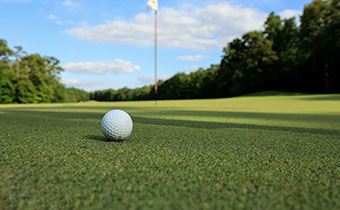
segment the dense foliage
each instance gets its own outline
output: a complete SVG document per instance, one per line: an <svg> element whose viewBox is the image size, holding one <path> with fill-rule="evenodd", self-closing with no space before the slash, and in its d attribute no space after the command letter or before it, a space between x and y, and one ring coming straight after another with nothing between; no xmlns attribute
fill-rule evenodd
<svg viewBox="0 0 340 210"><path fill-rule="evenodd" d="M176 74L166 81L160 81L158 93L154 93L152 85L141 88L133 89L108 90L96 91L90 94L91 99L102 101L123 100L174 99L203 98L227 97L245 94L253 92L271 90L312 93L340 93L340 0L315 0L305 7L299 24L297 26L295 18L283 19L273 13L269 15L264 25L264 30L249 32L229 43L223 50L224 54L220 65L213 65L207 69L200 69L189 74L181 73Z"/></svg>
<svg viewBox="0 0 340 210"><path fill-rule="evenodd" d="M27 55L20 46L15 47L16 51L11 50L8 46L6 40L0 40L0 103L40 103L63 102L71 102L89 100L89 94L84 91L72 88L67 88L62 84L61 84L57 75L63 70L59 65L59 61L53 57L42 57L38 54Z"/></svg>
<svg viewBox="0 0 340 210"><path fill-rule="evenodd" d="M67 88L66 91L67 95L66 96L66 102L73 102L88 101L89 99L89 93L83 90L75 88Z"/></svg>
<svg viewBox="0 0 340 210"><path fill-rule="evenodd" d="M118 101L141 100L148 100L155 99L156 96L159 99L179 99L202 98L207 98L214 97L215 94L210 93L209 91L216 88L214 83L216 74L215 71L218 67L217 65L213 65L208 69L200 69L188 75L184 73L178 73L173 76L169 79L165 81L159 81L159 86L157 96L155 93L152 85L146 86L140 88L132 89L124 88L117 90L110 89L92 92L90 93L90 97L92 100L103 101Z"/></svg>

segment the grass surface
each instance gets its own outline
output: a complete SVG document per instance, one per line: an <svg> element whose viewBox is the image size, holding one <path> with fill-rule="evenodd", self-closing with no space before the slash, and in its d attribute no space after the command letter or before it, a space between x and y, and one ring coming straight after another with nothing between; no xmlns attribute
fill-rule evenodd
<svg viewBox="0 0 340 210"><path fill-rule="evenodd" d="M147 102L89 103L41 105L0 105L0 209L180 209L334 209L340 209L340 95L298 95L296 96L251 96L228 99L171 101ZM113 109L123 109L130 114L134 122L133 134L123 142L107 142L101 134L100 123L101 119L106 112Z"/></svg>

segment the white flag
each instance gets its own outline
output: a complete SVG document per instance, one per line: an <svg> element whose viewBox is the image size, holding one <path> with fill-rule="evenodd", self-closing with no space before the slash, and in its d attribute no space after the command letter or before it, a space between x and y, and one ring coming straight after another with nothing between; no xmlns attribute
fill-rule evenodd
<svg viewBox="0 0 340 210"><path fill-rule="evenodd" d="M150 7L155 11L157 12L158 10L158 0L149 0L147 4L147 8Z"/></svg>

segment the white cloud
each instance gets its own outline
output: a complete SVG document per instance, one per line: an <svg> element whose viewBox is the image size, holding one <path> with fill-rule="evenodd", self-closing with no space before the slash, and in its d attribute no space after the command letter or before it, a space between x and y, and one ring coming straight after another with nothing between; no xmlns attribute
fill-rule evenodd
<svg viewBox="0 0 340 210"><path fill-rule="evenodd" d="M57 20L58 18L58 17L52 14L51 14L47 17L52 20Z"/></svg>
<svg viewBox="0 0 340 210"><path fill-rule="evenodd" d="M302 14L302 11L296 10L285 10L279 13L279 14L282 19L286 19L294 17L297 19L295 20L299 20L299 16L303 15Z"/></svg>
<svg viewBox="0 0 340 210"><path fill-rule="evenodd" d="M60 25L62 25L64 22L59 19L60 18L54 15L55 14L50 14L48 17L49 19L53 21L57 24Z"/></svg>
<svg viewBox="0 0 340 210"><path fill-rule="evenodd" d="M72 86L73 85L84 85L95 84L96 82L92 80L84 80L68 79L62 78L61 81L63 84Z"/></svg>
<svg viewBox="0 0 340 210"><path fill-rule="evenodd" d="M113 62L88 62L70 63L63 66L64 69L68 72L83 74L107 75L109 74L130 73L137 71L140 71L140 67L136 65L131 65L133 64L129 61L125 61L118 59L117 59Z"/></svg>
<svg viewBox="0 0 340 210"><path fill-rule="evenodd" d="M199 69L199 67L195 66L191 67L189 67L182 69L182 72L186 72L187 73L195 71Z"/></svg>
<svg viewBox="0 0 340 210"><path fill-rule="evenodd" d="M208 56L196 55L194 56L181 56L177 57L178 60L189 61L197 61L203 59L208 58Z"/></svg>
<svg viewBox="0 0 340 210"><path fill-rule="evenodd" d="M158 13L158 42L160 46L171 48L181 48L195 50L203 50L210 49L219 50L226 45L226 43L248 31L261 29L266 18L267 14L251 8L246 8L226 3L221 3L207 6L203 8L191 7L187 7L177 10L169 8L161 8ZM89 26L85 25L65 31L68 34L88 41L102 43L112 43L127 44L141 46L152 46L154 39L154 15L151 11L150 13L141 13L134 17L131 21L117 20L104 24L93 26Z"/></svg>
<svg viewBox="0 0 340 210"><path fill-rule="evenodd" d="M97 84L97 82L93 80L85 80L69 79L61 78L61 82L64 84L68 87L74 87L86 90L87 91L91 91L93 90L93 86Z"/></svg>
<svg viewBox="0 0 340 210"><path fill-rule="evenodd" d="M154 84L155 80L154 76L146 75L140 75L137 79L139 84ZM158 80L166 80L170 78L172 76L168 75L159 75L157 76Z"/></svg>
<svg viewBox="0 0 340 210"><path fill-rule="evenodd" d="M68 20L64 22L71 25L73 25L75 24L75 22L71 20Z"/></svg>
<svg viewBox="0 0 340 210"><path fill-rule="evenodd" d="M78 4L69 0L65 0L62 4L64 6L71 7L75 7L80 6Z"/></svg>

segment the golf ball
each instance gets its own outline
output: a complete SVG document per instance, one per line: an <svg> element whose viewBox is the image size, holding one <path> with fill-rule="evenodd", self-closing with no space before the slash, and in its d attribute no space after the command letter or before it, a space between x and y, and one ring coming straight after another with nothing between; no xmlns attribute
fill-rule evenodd
<svg viewBox="0 0 340 210"><path fill-rule="evenodd" d="M104 135L107 139L114 140L123 140L127 138L131 133L132 132L133 124L132 120L128 113L124 111L120 110L113 110L108 112L107 112L104 116L101 122L101 128Z"/></svg>

